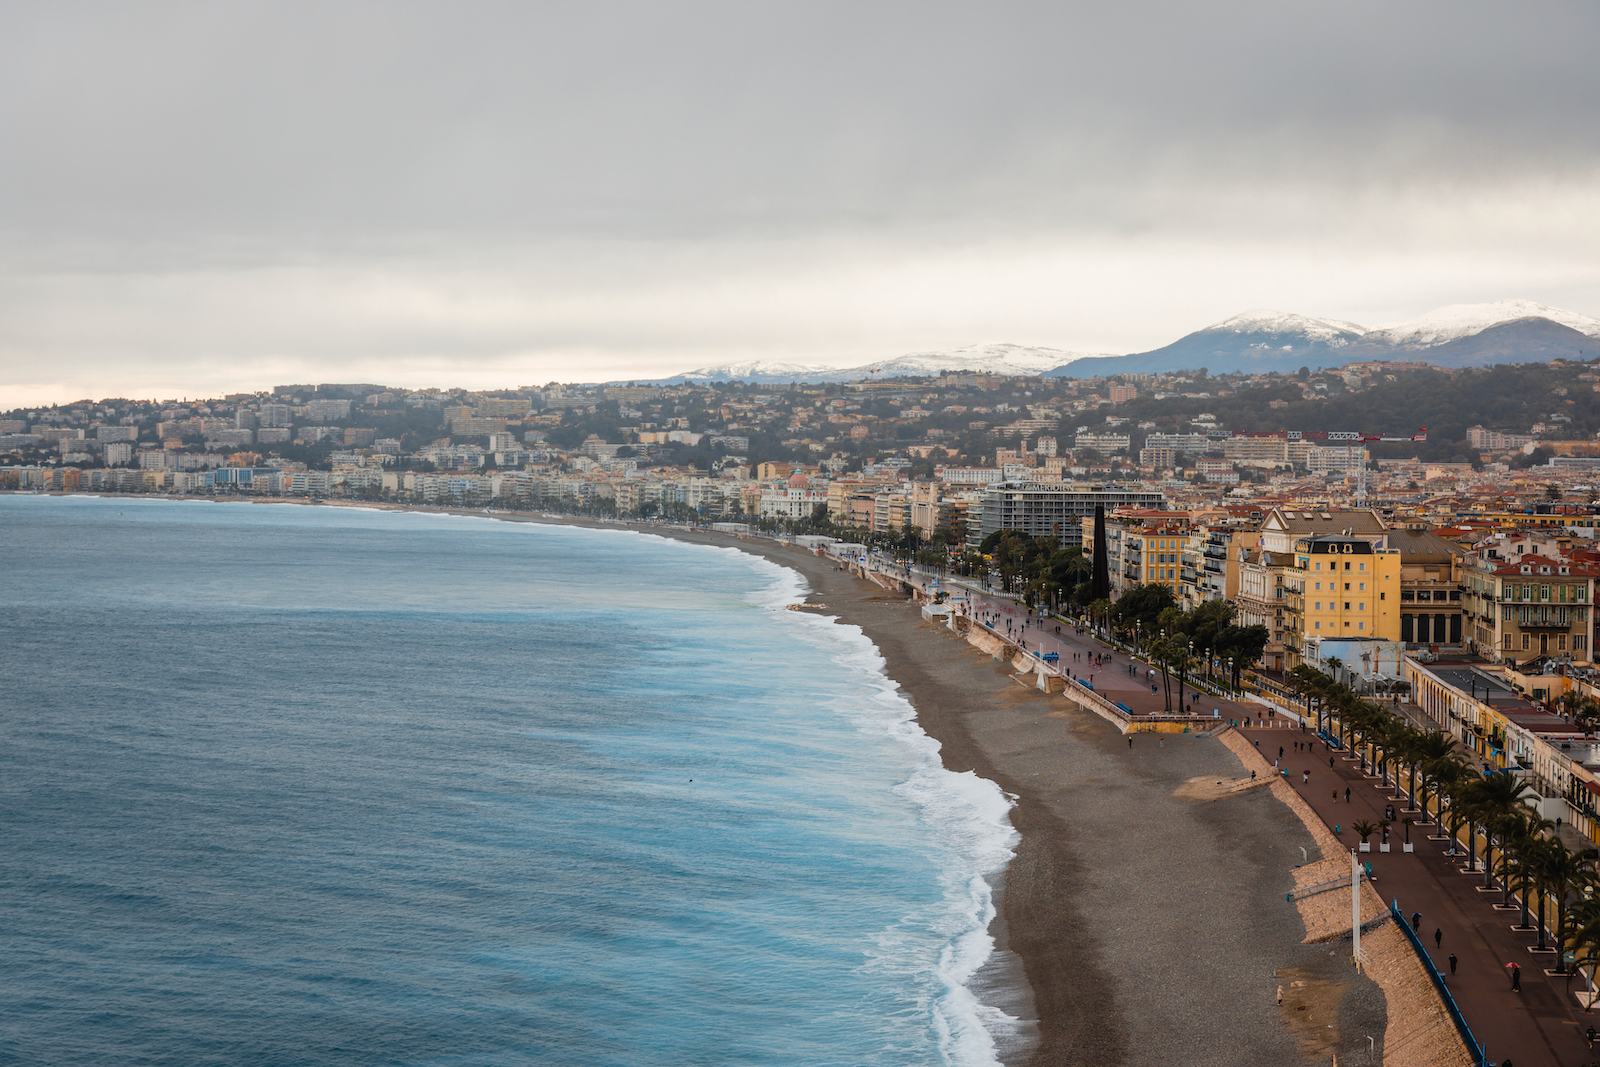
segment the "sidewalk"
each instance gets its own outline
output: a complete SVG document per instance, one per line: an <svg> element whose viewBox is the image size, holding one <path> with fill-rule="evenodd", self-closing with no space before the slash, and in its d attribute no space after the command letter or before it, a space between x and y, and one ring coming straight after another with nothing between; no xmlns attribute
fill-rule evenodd
<svg viewBox="0 0 1600 1067"><path fill-rule="evenodd" d="M1361 856L1374 869L1374 887L1386 902L1396 899L1406 917L1420 911L1419 935L1448 983L1469 1025L1493 1062L1511 1057L1519 1067L1567 1067L1595 1062L1583 1035L1589 1025L1600 1027L1600 1014L1586 1015L1568 989L1567 980L1545 976L1544 970L1555 966L1555 954L1537 955L1530 951L1537 942L1537 930L1512 931L1520 919L1520 909L1496 910L1502 892L1483 892L1482 855L1473 874L1461 874L1466 859L1443 854L1451 842L1428 840L1429 835L1443 832L1433 825L1411 827L1412 855L1401 851L1405 836L1402 817L1420 818L1422 812L1408 813L1403 794L1366 775L1338 749L1330 752L1312 735L1251 728L1241 731L1271 761L1282 744L1289 782L1348 847L1355 848L1360 839L1349 826L1356 821L1382 822L1386 804L1394 806L1396 818L1391 834L1392 853L1380 853L1381 833L1371 836L1372 852ZM1505 963L1521 964L1521 993L1512 993ZM1458 956L1457 975L1449 977L1448 956ZM1433 950L1434 929L1442 931L1440 948ZM1312 751L1295 751L1294 742L1310 743ZM1582 981L1574 978L1570 989L1581 989ZM1309 783L1302 784L1302 771L1310 771Z"/></svg>

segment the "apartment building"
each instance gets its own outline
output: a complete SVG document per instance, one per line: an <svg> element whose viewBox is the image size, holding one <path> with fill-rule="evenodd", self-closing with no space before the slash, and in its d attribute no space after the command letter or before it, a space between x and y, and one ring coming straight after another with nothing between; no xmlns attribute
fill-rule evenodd
<svg viewBox="0 0 1600 1067"><path fill-rule="evenodd" d="M1066 484L1006 483L986 489L977 513L979 522L977 537L980 541L1001 530L1016 530L1033 537L1055 537L1062 548L1082 545L1083 519L1092 518L1096 505L1103 506L1108 514L1119 508L1163 508L1166 498L1159 492L1110 486Z"/></svg>
<svg viewBox="0 0 1600 1067"><path fill-rule="evenodd" d="M1306 658L1306 638L1366 641L1396 641L1400 630L1400 550L1379 547L1382 541L1345 534L1316 534L1297 540L1291 564L1292 572L1286 581L1285 644L1286 662Z"/></svg>
<svg viewBox="0 0 1600 1067"><path fill-rule="evenodd" d="M1369 509L1346 511L1308 511L1300 509L1273 508L1260 523L1254 543L1237 540L1230 546L1233 554L1229 562L1237 573L1236 614L1241 625L1262 625L1270 635L1261 660L1263 668L1280 671L1297 667L1303 654L1303 639L1295 618L1290 616L1288 599L1291 589L1298 584L1296 556L1300 540L1324 534L1337 534L1374 543L1386 534L1386 526L1376 512Z"/></svg>

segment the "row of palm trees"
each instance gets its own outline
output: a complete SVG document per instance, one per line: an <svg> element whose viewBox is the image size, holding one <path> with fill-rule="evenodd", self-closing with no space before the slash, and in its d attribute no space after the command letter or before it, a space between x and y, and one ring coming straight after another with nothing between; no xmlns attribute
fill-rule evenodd
<svg viewBox="0 0 1600 1067"><path fill-rule="evenodd" d="M1444 824L1454 851L1466 830L1467 870L1477 870L1480 837L1485 887L1498 875L1505 905L1514 890L1522 907L1519 929L1532 930L1537 918L1538 951L1556 950L1556 973L1566 973L1567 953L1588 973L1591 987L1600 968L1600 878L1593 849L1574 853L1558 838L1555 825L1527 803L1536 795L1525 782L1507 772L1478 771L1446 732L1418 730L1382 706L1362 700L1352 689L1322 672L1303 664L1286 674L1287 688L1305 704L1307 718L1315 716L1319 731L1338 738L1368 768L1399 786L1402 772L1409 778L1407 812L1407 836L1411 825ZM1547 907L1554 912L1554 946L1547 944ZM1369 825L1354 827L1364 838L1379 828Z"/></svg>

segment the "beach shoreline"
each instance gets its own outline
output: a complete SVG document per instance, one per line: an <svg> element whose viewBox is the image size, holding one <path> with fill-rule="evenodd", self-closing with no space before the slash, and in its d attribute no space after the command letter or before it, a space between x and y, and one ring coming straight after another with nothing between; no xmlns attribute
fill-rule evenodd
<svg viewBox="0 0 1600 1067"><path fill-rule="evenodd" d="M799 572L810 591L800 607L858 627L883 656L885 672L910 701L921 729L938 743L945 768L994 781L1012 799L1011 822L1020 837L1012 861L992 881L997 914L990 928L996 950L971 983L980 1000L1023 1020L1015 1039L996 1041L1005 1066L1210 1064L1252 1067L1326 1061L1325 1051L1354 1051L1358 1034L1384 1033L1383 993L1325 945L1306 945L1302 916L1284 901L1305 846L1315 861L1320 845L1298 818L1266 789L1196 800L1192 786L1200 778L1222 781L1248 774L1239 758L1214 739L1200 735L1140 736L1133 747L1111 724L1063 699L1015 683L1010 668L947 629L926 622L907 597L855 577L834 562L793 545L679 528L535 513L339 502L323 506L355 506L654 534L691 544L743 551ZM1291 981L1313 984L1323 994L1315 1028L1275 1006L1273 988Z"/></svg>

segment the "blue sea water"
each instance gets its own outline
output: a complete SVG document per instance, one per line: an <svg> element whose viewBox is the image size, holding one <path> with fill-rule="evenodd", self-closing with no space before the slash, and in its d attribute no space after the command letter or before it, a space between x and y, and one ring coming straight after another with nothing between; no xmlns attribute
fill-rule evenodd
<svg viewBox="0 0 1600 1067"><path fill-rule="evenodd" d="M1008 801L990 782L945 771L870 644L855 629L781 607L804 591L795 573L730 549L685 545L634 533L343 508L2 496L0 509L0 1062L53 1064L260 1064L883 1065L992 1063L1008 1017L980 1003L967 984L991 951L989 883L1011 853Z"/></svg>

